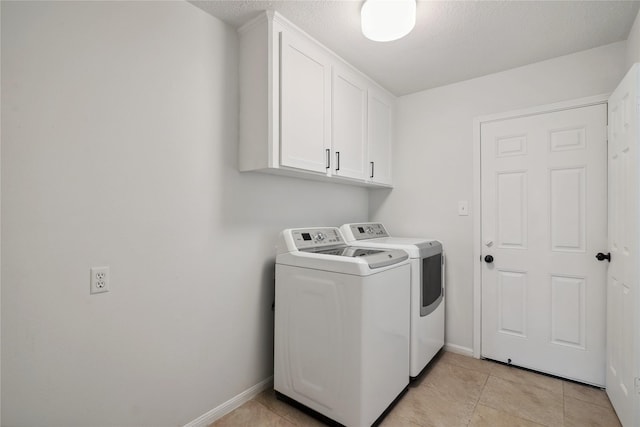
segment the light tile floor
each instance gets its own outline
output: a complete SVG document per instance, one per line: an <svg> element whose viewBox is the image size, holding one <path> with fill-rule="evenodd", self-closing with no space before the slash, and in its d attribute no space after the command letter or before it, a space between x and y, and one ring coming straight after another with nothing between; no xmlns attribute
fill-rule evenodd
<svg viewBox="0 0 640 427"><path fill-rule="evenodd" d="M604 391L590 387L483 360L479 360L444 351L431 365L426 373L410 386L408 391L381 423L385 427L456 427L460 426L481 427L557 427L620 427L619 422ZM213 423L210 427L251 426L323 426L320 422L291 406L276 399L273 390L267 390L242 406Z"/></svg>

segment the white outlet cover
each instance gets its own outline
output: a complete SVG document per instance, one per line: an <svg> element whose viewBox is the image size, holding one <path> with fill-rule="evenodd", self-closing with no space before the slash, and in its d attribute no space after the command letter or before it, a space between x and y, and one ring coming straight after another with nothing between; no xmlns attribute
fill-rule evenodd
<svg viewBox="0 0 640 427"><path fill-rule="evenodd" d="M110 274L108 265L103 267L94 267L90 268L90 294L95 294L100 293L109 292L110 289L109 284Z"/></svg>

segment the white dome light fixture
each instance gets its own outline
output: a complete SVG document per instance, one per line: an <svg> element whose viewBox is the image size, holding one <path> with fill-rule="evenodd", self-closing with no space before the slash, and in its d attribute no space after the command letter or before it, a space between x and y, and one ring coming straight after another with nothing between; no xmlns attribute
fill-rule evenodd
<svg viewBox="0 0 640 427"><path fill-rule="evenodd" d="M416 0L366 0L361 9L361 25L364 36L373 41L384 42L396 40L405 36L414 28L416 20Z"/></svg>

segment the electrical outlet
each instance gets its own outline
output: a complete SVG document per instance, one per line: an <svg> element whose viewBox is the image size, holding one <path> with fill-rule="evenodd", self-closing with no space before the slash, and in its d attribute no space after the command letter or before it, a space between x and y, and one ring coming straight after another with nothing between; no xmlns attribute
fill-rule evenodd
<svg viewBox="0 0 640 427"><path fill-rule="evenodd" d="M92 267L90 270L90 293L92 294L108 292L109 290L109 267Z"/></svg>

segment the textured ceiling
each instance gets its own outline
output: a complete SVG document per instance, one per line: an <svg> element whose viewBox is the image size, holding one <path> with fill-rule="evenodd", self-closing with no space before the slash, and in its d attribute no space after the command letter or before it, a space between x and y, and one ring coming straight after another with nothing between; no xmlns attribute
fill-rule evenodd
<svg viewBox="0 0 640 427"><path fill-rule="evenodd" d="M640 6L638 1L418 1L416 27L407 37L393 42L379 43L368 40L360 33L359 12L363 2L358 0L300 0L296 1L206 0L193 0L194 5L234 26L240 26L265 9L275 10L395 94L401 95L448 84L619 41L626 40Z"/></svg>

